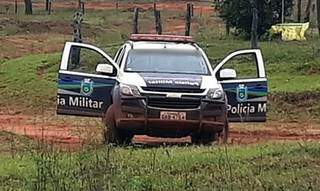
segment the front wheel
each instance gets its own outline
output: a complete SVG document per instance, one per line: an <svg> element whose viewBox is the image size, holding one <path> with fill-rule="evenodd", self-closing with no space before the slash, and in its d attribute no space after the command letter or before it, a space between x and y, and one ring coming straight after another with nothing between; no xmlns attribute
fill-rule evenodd
<svg viewBox="0 0 320 191"><path fill-rule="evenodd" d="M110 106L103 120L103 122L105 125L104 132L105 144L109 144L126 145L130 144L132 140L133 136L133 135L129 133L119 129L116 126L114 115L114 111L113 106Z"/></svg>
<svg viewBox="0 0 320 191"><path fill-rule="evenodd" d="M227 143L229 136L229 123L227 119L225 122L225 124L222 132L219 133L218 138L220 143L225 144Z"/></svg>
<svg viewBox="0 0 320 191"><path fill-rule="evenodd" d="M211 144L215 141L216 141L217 137L217 134L215 133L203 133L197 134L199 133L195 133L191 135L191 142L194 144L210 145Z"/></svg>

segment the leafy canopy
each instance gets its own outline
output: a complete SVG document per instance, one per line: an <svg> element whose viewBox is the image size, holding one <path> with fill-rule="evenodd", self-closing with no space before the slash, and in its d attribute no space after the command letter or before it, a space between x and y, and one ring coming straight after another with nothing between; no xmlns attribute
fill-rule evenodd
<svg viewBox="0 0 320 191"><path fill-rule="evenodd" d="M260 36L266 32L273 25L281 22L282 0L225 0L214 3L214 6L219 10L220 16L228 26L236 29L236 34L241 34L241 33L245 35L245 37L249 37L251 32L252 12L253 6L256 6L258 11L258 35ZM285 16L289 16L292 10L293 4L293 0L285 0Z"/></svg>

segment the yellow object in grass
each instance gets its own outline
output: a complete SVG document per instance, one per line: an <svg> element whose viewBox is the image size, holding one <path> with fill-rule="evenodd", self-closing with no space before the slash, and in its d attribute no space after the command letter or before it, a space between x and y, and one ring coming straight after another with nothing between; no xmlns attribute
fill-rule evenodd
<svg viewBox="0 0 320 191"><path fill-rule="evenodd" d="M288 23L273 25L271 28L271 32L274 34L281 34L281 37L283 41L290 41L295 40L299 41L306 40L305 34L309 27L309 22L305 23Z"/></svg>

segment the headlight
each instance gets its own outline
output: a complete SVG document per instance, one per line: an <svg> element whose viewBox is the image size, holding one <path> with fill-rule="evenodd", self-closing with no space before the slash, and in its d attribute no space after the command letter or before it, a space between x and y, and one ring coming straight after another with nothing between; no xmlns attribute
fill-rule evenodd
<svg viewBox="0 0 320 191"><path fill-rule="evenodd" d="M207 98L210 99L221 99L224 95L224 93L222 89L209 89L208 93L207 94Z"/></svg>
<svg viewBox="0 0 320 191"><path fill-rule="evenodd" d="M120 84L120 89L121 95L130 96L140 96L140 93L137 87L132 85L122 84Z"/></svg>

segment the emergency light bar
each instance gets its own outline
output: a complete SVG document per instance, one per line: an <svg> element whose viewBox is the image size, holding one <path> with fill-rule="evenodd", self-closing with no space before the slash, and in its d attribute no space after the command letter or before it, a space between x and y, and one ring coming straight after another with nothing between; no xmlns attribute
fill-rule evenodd
<svg viewBox="0 0 320 191"><path fill-rule="evenodd" d="M173 42L190 43L194 43L194 41L192 37L190 36L185 36L171 35L167 35L149 34L132 34L130 38L131 41L158 41Z"/></svg>

